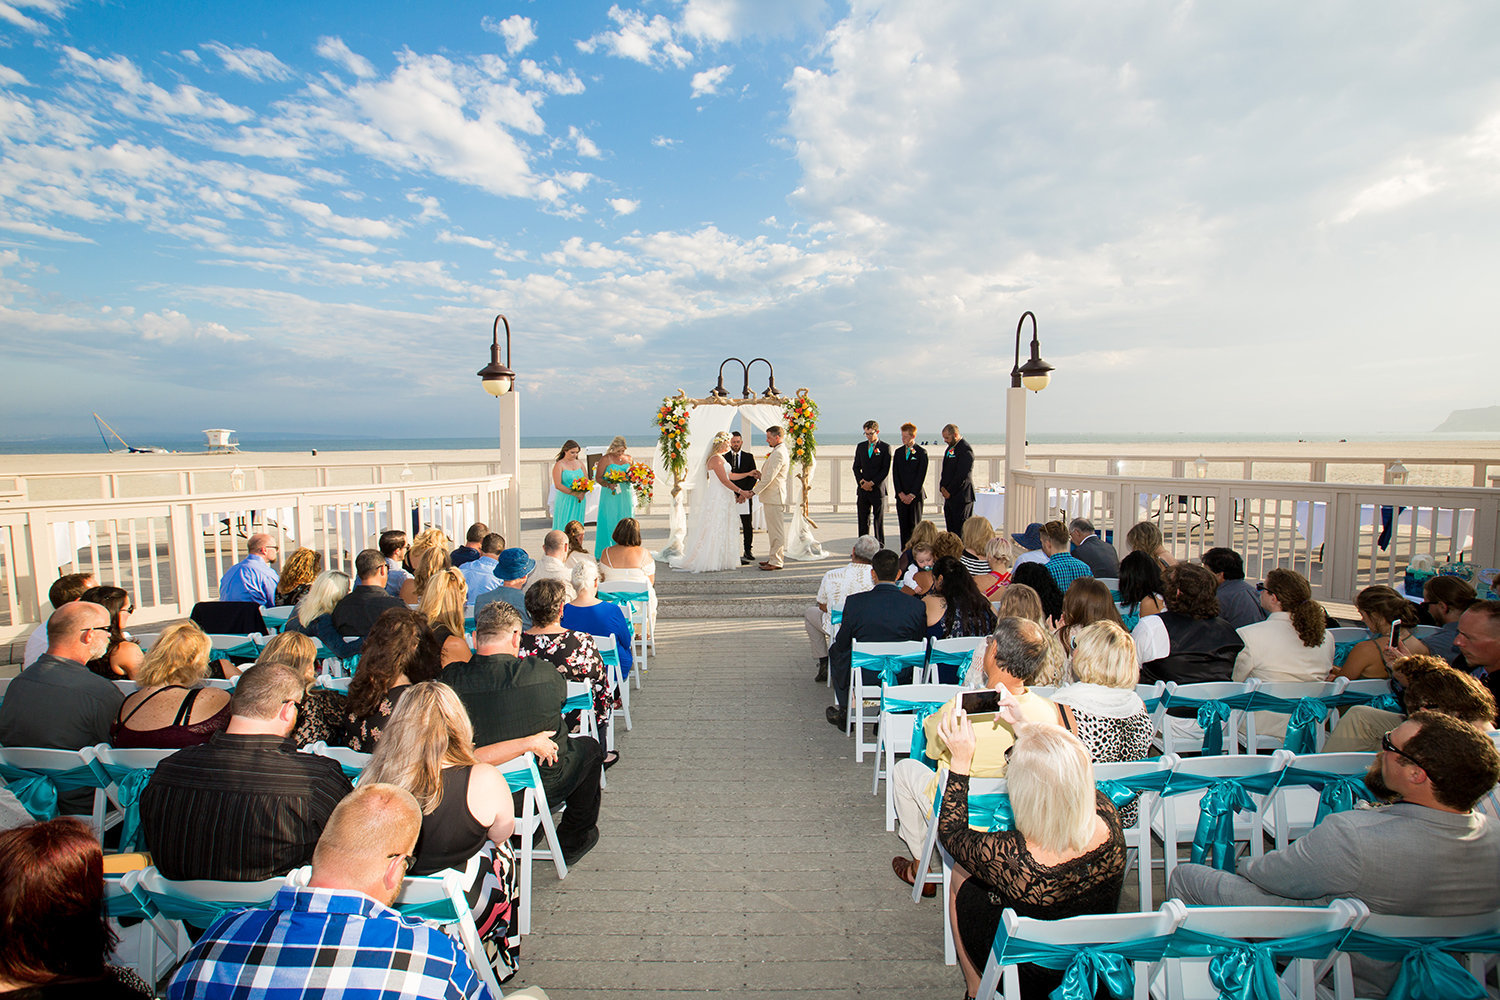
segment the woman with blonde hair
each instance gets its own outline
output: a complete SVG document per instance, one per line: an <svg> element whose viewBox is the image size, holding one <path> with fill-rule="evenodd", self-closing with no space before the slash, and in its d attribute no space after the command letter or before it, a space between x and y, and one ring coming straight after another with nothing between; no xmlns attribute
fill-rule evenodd
<svg viewBox="0 0 1500 1000"><path fill-rule="evenodd" d="M990 567L987 558L987 549L990 542L996 535L992 523L985 517L976 515L968 518L962 526L961 539L964 548L960 556L965 567L975 579L989 572Z"/></svg>
<svg viewBox="0 0 1500 1000"><path fill-rule="evenodd" d="M442 667L454 662L466 662L472 658L472 651L467 644L465 624L465 609L467 601L467 584L460 570L450 567L437 573L425 586L419 609L441 647L440 660Z"/></svg>
<svg viewBox="0 0 1500 1000"><path fill-rule="evenodd" d="M561 531L569 523L575 521L582 522L585 516L586 499L571 488L576 480L588 478L586 466L580 457L581 445L570 438L563 443L550 469L550 483L552 490L552 529Z"/></svg>
<svg viewBox="0 0 1500 1000"><path fill-rule="evenodd" d="M1126 534L1126 542L1132 552L1141 552L1157 560L1163 570L1173 565L1178 561L1165 546L1163 534L1157 525L1149 521L1142 521L1132 526Z"/></svg>
<svg viewBox="0 0 1500 1000"><path fill-rule="evenodd" d="M1125 872L1126 851L1120 818L1108 798L1096 789L1089 752L1077 737L1058 726L1021 719L1013 695L1002 692L1001 713L1015 728L1006 774L1014 828L984 833L970 829L968 812L969 774L976 744L974 729L966 715L957 708L942 715L938 733L951 753L949 777L944 791L938 825L940 842L954 860L952 924L969 997L974 995L1004 910L1010 907L1023 916L1049 920L1117 911ZM1063 972L1025 963L1019 970L1023 997L1045 997L1061 983Z"/></svg>
<svg viewBox="0 0 1500 1000"><path fill-rule="evenodd" d="M634 516L634 489L628 482L614 483L609 482L609 475L614 474L628 475L633 460L626 450L626 441L622 436L615 436L611 441L604 455L599 459L596 469L599 491L599 499L596 523L596 541L594 554L597 559L610 544L615 526L621 519ZM726 451L728 437L726 432Z"/></svg>
<svg viewBox="0 0 1500 1000"><path fill-rule="evenodd" d="M1154 733L1153 719L1136 691L1138 672L1134 641L1117 621L1102 620L1073 630L1071 670L1076 682L1057 688L1050 699L1062 708L1066 727L1081 739L1095 764L1141 760L1149 754ZM1126 826L1133 825L1135 812L1132 804L1121 817Z"/></svg>
<svg viewBox="0 0 1500 1000"><path fill-rule="evenodd" d="M334 656L341 658L352 657L360 651L364 637L345 638L333 623L332 613L337 604L350 592L350 577L339 570L328 570L319 574L297 606L295 612L287 622L283 633L299 633L317 640Z"/></svg>
<svg viewBox="0 0 1500 1000"><path fill-rule="evenodd" d="M256 664L274 663L288 667L304 678L304 698L299 708L297 722L289 738L299 748L315 742L338 742L342 735L343 721L347 712L346 697L342 693L327 689L314 687L318 672L317 647L312 638L303 634L287 631L273 637L261 651Z"/></svg>
<svg viewBox="0 0 1500 1000"><path fill-rule="evenodd" d="M361 783L386 782L409 790L422 809L422 825L410 873L420 876L451 869L463 872L466 899L498 980L504 982L516 972L519 951L517 873L510 837L516 828L512 792L500 770L475 758L472 723L459 698L449 686L429 680L412 686L392 713L383 736L361 776Z"/></svg>
<svg viewBox="0 0 1500 1000"><path fill-rule="evenodd" d="M315 579L323 569L323 554L313 549L301 546L285 559L280 570L280 578L275 590L275 598L278 606L289 606L297 604L309 590Z"/></svg>
<svg viewBox="0 0 1500 1000"><path fill-rule="evenodd" d="M227 727L230 717L230 692L203 684L207 677L211 640L195 623L185 622L166 629L147 653L135 680L140 689L125 699L111 728L111 744L123 748L181 748L206 743L214 733Z"/></svg>
<svg viewBox="0 0 1500 1000"><path fill-rule="evenodd" d="M453 568L450 554L447 549L432 545L428 545L411 552L408 558L412 568L412 579L408 582L411 586L409 605L419 606L430 581L444 570ZM403 587L402 599L406 600L408 596L405 584Z"/></svg>
<svg viewBox="0 0 1500 1000"><path fill-rule="evenodd" d="M987 598L993 598L1000 590L1008 585L1011 579L1012 561L1010 553L1010 544L1003 536L995 535L987 544L984 551L988 571L975 577L976 583Z"/></svg>

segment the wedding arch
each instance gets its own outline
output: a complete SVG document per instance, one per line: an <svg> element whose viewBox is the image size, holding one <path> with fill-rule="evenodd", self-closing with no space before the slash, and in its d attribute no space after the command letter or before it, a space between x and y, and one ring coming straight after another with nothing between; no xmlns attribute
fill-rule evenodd
<svg viewBox="0 0 1500 1000"><path fill-rule="evenodd" d="M721 364L718 385L706 398L689 398L683 390L664 398L656 418L659 431L658 446L653 465L659 483L671 482L668 543L655 557L663 560L680 555L687 530L687 505L691 491L703 481L707 452L703 443L731 427L737 417L761 431L775 425L782 425L791 465L787 499L794 512L788 535L786 558L805 561L828 557L812 532L818 526L809 516L809 488L815 467L817 406L804 387L789 397L776 390L773 374L764 395L748 389L748 367L766 360L757 358L748 363L732 358ZM723 367L731 361L745 366L746 380L742 397L733 399L723 388Z"/></svg>

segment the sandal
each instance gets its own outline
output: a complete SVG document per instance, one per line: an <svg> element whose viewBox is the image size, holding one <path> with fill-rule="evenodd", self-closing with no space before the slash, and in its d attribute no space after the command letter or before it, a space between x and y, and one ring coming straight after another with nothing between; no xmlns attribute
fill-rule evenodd
<svg viewBox="0 0 1500 1000"><path fill-rule="evenodd" d="M892 857L892 869L899 878L908 885L912 886L916 885L916 862L902 856ZM937 885L933 883L923 884L922 893L923 898L932 898L936 896Z"/></svg>
<svg viewBox="0 0 1500 1000"><path fill-rule="evenodd" d="M603 769L607 770L619 761L621 755L616 751L608 751L603 755L602 762Z"/></svg>

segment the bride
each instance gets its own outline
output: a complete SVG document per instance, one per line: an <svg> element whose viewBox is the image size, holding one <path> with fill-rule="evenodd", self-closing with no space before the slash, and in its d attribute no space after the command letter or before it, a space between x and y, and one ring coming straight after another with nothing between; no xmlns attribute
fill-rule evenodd
<svg viewBox="0 0 1500 1000"><path fill-rule="evenodd" d="M710 456L706 463L706 483L700 484L697 490L682 554L668 561L672 567L690 572L705 572L739 568L739 521L736 508L737 501L748 494L731 484L723 454L729 450L730 434L725 430L715 435L710 446Z"/></svg>

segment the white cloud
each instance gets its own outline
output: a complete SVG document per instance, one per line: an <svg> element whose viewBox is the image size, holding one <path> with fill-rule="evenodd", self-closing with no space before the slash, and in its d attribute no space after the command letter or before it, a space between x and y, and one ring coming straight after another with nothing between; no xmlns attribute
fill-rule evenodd
<svg viewBox="0 0 1500 1000"><path fill-rule="evenodd" d="M802 28L816 26L826 16L827 4L822 0L686 0L681 13L679 29L683 35L715 45L738 40L747 36L773 37L789 35Z"/></svg>
<svg viewBox="0 0 1500 1000"><path fill-rule="evenodd" d="M488 250L495 250L499 248L498 244L493 241L445 230L439 233L435 238L437 242L462 245Z"/></svg>
<svg viewBox="0 0 1500 1000"><path fill-rule="evenodd" d="M417 221L422 222L434 220L445 220L449 217L442 210L440 200L433 196L424 195L419 192L412 191L406 193L407 200L421 208Z"/></svg>
<svg viewBox="0 0 1500 1000"><path fill-rule="evenodd" d="M376 238L388 238L399 234L399 228L382 220L339 216L325 204L299 199L292 199L287 206L319 227L331 229L350 236Z"/></svg>
<svg viewBox="0 0 1500 1000"><path fill-rule="evenodd" d="M169 91L145 79L138 68L124 55L106 59L97 58L70 46L63 46L63 51L80 73L102 82L110 83L119 88L120 96L114 103L118 110L139 117L162 121L180 118L195 119L215 119L236 123L252 118L251 112L195 87L180 84L174 91Z"/></svg>
<svg viewBox="0 0 1500 1000"><path fill-rule="evenodd" d="M372 78L377 74L373 64L365 58L353 52L341 38L333 36L326 36L319 39L315 50L318 55L340 65L349 72L360 79Z"/></svg>
<svg viewBox="0 0 1500 1000"><path fill-rule="evenodd" d="M691 97L696 98L706 95L710 95L719 93L718 88L733 70L733 65L720 65L694 74L691 80Z"/></svg>
<svg viewBox="0 0 1500 1000"><path fill-rule="evenodd" d="M243 334L234 333L220 323L211 321L195 323L187 316L175 310L167 309L159 313L148 312L141 316L135 327L144 340L173 343L185 340L206 338L226 342L246 341L251 338Z"/></svg>
<svg viewBox="0 0 1500 1000"><path fill-rule="evenodd" d="M6 66L0 65L0 84L8 86L29 86L28 82L22 74Z"/></svg>
<svg viewBox="0 0 1500 1000"><path fill-rule="evenodd" d="M339 238L335 237L319 237L317 242L332 249L348 252L368 255L377 253L379 249L376 245L363 240Z"/></svg>
<svg viewBox="0 0 1500 1000"><path fill-rule="evenodd" d="M23 13L19 8L31 8L55 18L61 18L65 4L51 0L0 0L0 21L5 21L25 31L39 35L47 34L49 30L47 25Z"/></svg>
<svg viewBox="0 0 1500 1000"><path fill-rule="evenodd" d="M95 243L93 239L48 225L31 221L0 218L0 229L64 242L83 243Z"/></svg>
<svg viewBox="0 0 1500 1000"><path fill-rule="evenodd" d="M585 245L580 237L572 237L565 241L558 250L544 255L543 260L559 266L577 265L586 268L595 269L626 267L634 263L630 254L610 249L597 242L592 242Z"/></svg>
<svg viewBox="0 0 1500 1000"><path fill-rule="evenodd" d="M601 152L596 144L576 127L569 126L569 139L574 143L577 154L582 158L601 158Z"/></svg>
<svg viewBox="0 0 1500 1000"><path fill-rule="evenodd" d="M558 95L575 95L583 92L586 87L571 68L565 74L544 69L531 59L523 59L520 64L520 76L529 82L537 84Z"/></svg>
<svg viewBox="0 0 1500 1000"><path fill-rule="evenodd" d="M639 208L640 201L624 198L614 198L607 201L609 205L615 212L619 216L624 216L632 214Z"/></svg>
<svg viewBox="0 0 1500 1000"><path fill-rule="evenodd" d="M610 55L635 61L650 66L663 66L669 63L680 68L692 60L692 54L676 41L674 24L667 18L659 14L649 17L638 11L623 9L613 4L608 11L609 18L617 25L616 29L598 33L576 43L580 52L591 53L601 48Z"/></svg>
<svg viewBox="0 0 1500 1000"><path fill-rule="evenodd" d="M682 140L661 135L657 135L652 138L651 143L654 146L660 148L670 148L680 144Z"/></svg>
<svg viewBox="0 0 1500 1000"><path fill-rule="evenodd" d="M505 40L507 54L514 55L523 50L537 39L534 22L529 18L517 14L499 20L486 15L481 21L482 29L498 35Z"/></svg>
<svg viewBox="0 0 1500 1000"><path fill-rule="evenodd" d="M225 69L256 81L271 80L285 80L291 77L291 70L270 52L247 46L237 47L214 41L201 46L206 50L215 54L223 62Z"/></svg>

